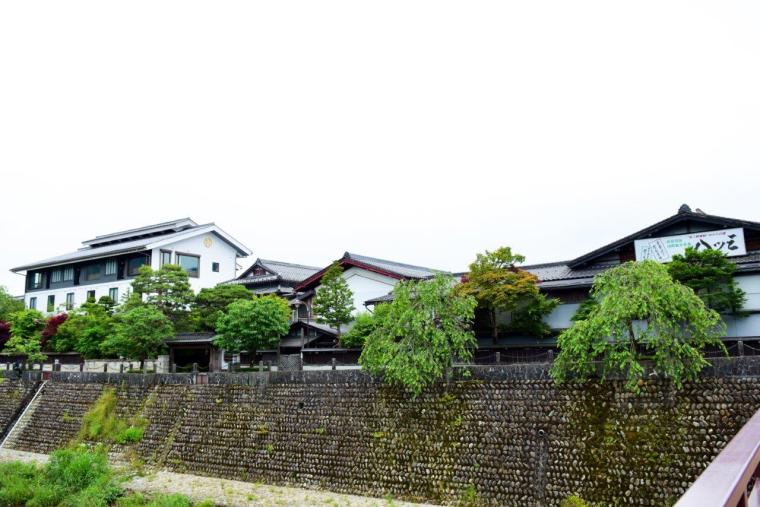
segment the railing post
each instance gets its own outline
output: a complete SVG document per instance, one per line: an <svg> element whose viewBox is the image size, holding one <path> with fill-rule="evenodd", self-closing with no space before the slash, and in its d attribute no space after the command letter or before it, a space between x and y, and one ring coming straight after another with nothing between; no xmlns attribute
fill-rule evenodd
<svg viewBox="0 0 760 507"><path fill-rule="evenodd" d="M108 362L104 362L103 368L103 372L107 373L108 371Z"/></svg>
<svg viewBox="0 0 760 507"><path fill-rule="evenodd" d="M122 363L120 363L120 374L123 374L124 372L124 364Z"/></svg>
<svg viewBox="0 0 760 507"><path fill-rule="evenodd" d="M332 370L336 370L336 358L332 358L331 361L331 368Z"/></svg>
<svg viewBox="0 0 760 507"><path fill-rule="evenodd" d="M745 356L744 355L744 345L743 340L738 340L737 343L738 355L741 357Z"/></svg>
<svg viewBox="0 0 760 507"><path fill-rule="evenodd" d="M550 363L552 363L554 359L554 351L553 349L549 349L548 352L548 359Z"/></svg>
<svg viewBox="0 0 760 507"><path fill-rule="evenodd" d="M496 364L500 364L501 362L501 355L500 351L497 351L495 354L495 360Z"/></svg>

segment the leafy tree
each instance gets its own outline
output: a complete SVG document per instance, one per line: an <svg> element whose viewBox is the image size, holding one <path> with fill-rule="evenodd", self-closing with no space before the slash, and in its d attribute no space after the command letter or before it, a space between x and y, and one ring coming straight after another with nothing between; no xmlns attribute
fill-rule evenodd
<svg viewBox="0 0 760 507"><path fill-rule="evenodd" d="M644 374L643 361L650 360L658 371L671 378L677 387L681 387L685 380L693 380L707 363L703 356L703 349L708 346L716 346L726 352L720 338L725 329L718 313L705 307L703 301L689 288L673 280L666 266L653 261L627 263L598 275L595 279L590 295L599 303L591 308L586 319L577 321L557 338L560 352L552 367L551 374L558 383L564 381L571 375L584 382L598 370L604 380L609 374L618 372L626 377L626 387L636 392Z"/></svg>
<svg viewBox="0 0 760 507"><path fill-rule="evenodd" d="M134 292L145 297L145 302L155 307L171 320L177 330L189 330L189 321L188 317L190 305L195 297L186 272L178 265L166 264L154 271L148 264L140 267L137 277L132 281L132 288Z"/></svg>
<svg viewBox="0 0 760 507"><path fill-rule="evenodd" d="M45 326L41 332L41 346L43 350L47 350L47 346L51 339L54 339L60 327L68 318L68 314L64 313L59 314L48 317L45 323Z"/></svg>
<svg viewBox="0 0 760 507"><path fill-rule="evenodd" d="M333 263L323 276L320 285L317 290L313 306L313 310L317 317L318 322L326 324L335 329L340 339L340 326L352 321L352 312L355 308L353 304L353 294L342 275L343 270L338 263Z"/></svg>
<svg viewBox="0 0 760 507"><path fill-rule="evenodd" d="M387 304L387 310L375 315L376 327L367 338L359 361L370 373L382 376L385 382L404 388L415 396L430 384L441 378L456 358L465 361L471 359L473 349L478 345L470 328L477 302L472 296L463 295L454 290L454 281L452 277L440 274L433 279L422 281L403 281L395 286L393 302Z"/></svg>
<svg viewBox="0 0 760 507"><path fill-rule="evenodd" d="M364 312L357 314L351 327L341 340L343 346L349 348L360 348L364 346L367 338L377 327L378 323L389 309L389 304L380 304L375 307L374 313Z"/></svg>
<svg viewBox="0 0 760 507"><path fill-rule="evenodd" d="M113 314L116 306L116 303L110 296L104 295L98 299L97 304L105 309L108 314Z"/></svg>
<svg viewBox="0 0 760 507"><path fill-rule="evenodd" d="M10 338L5 345L5 351L10 353L22 355L26 356L28 361L41 361L47 358L42 352L41 341L41 332L45 325L45 318L38 310L26 309L10 314L9 318L11 327Z"/></svg>
<svg viewBox="0 0 760 507"><path fill-rule="evenodd" d="M516 266L525 261L525 257L515 253L508 247L501 247L492 252L488 251L482 254L477 254L476 259L469 267L469 271L464 280L457 289L460 293L472 296L477 300L479 307L488 312L494 345L498 342L499 330L497 315L501 312L509 314L511 321L505 330L509 332L525 332L537 336L544 336L551 331L542 319L558 304L557 300L549 299L539 292L536 276Z"/></svg>
<svg viewBox="0 0 760 507"><path fill-rule="evenodd" d="M0 348L4 347L6 343L10 338L10 323L4 321L0 321Z"/></svg>
<svg viewBox="0 0 760 507"><path fill-rule="evenodd" d="M192 313L192 319L196 324L196 328L202 331L215 331L217 321L231 303L238 300L251 300L254 296L248 289L241 285L219 285L212 288L207 288L201 289L195 298Z"/></svg>
<svg viewBox="0 0 760 507"><path fill-rule="evenodd" d="M274 348L278 345L280 337L288 333L290 326L290 308L287 300L275 295L257 296L252 299L240 299L229 304L226 311L219 319L216 324L216 335L214 343L219 348L236 353L244 350L251 351Z"/></svg>
<svg viewBox="0 0 760 507"><path fill-rule="evenodd" d="M598 301L592 297L588 297L581 303L575 314L571 317L571 321L574 322L585 320L595 311L598 306Z"/></svg>
<svg viewBox="0 0 760 507"><path fill-rule="evenodd" d="M115 331L103 344L103 349L125 357L139 359L142 365L146 359L156 356L164 350L164 341L174 335L174 328L171 321L161 312L153 306L146 305L132 309L118 316L116 320Z"/></svg>
<svg viewBox="0 0 760 507"><path fill-rule="evenodd" d="M75 351L88 359L101 357L107 353L103 348L104 343L114 332L114 320L105 305L91 301L80 306L76 311L70 312L69 317L59 328L52 345L55 352L66 352Z"/></svg>
<svg viewBox="0 0 760 507"><path fill-rule="evenodd" d="M15 298L7 292L6 287L0 285L0 321L8 322L11 314L19 311L24 310L25 306L23 301Z"/></svg>
<svg viewBox="0 0 760 507"><path fill-rule="evenodd" d="M698 250L688 247L683 255L675 255L668 265L668 270L673 279L693 289L696 294L704 301L706 306L720 313L727 312L736 313L740 311L746 300L746 295L743 290L738 287L733 277L736 267L723 253L717 250Z"/></svg>

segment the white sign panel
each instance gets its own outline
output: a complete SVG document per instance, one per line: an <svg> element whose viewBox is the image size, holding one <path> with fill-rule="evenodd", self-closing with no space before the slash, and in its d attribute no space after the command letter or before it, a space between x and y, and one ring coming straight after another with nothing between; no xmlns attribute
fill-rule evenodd
<svg viewBox="0 0 760 507"><path fill-rule="evenodd" d="M684 254L687 247L692 247L698 250L712 249L721 251L728 256L735 256L746 255L746 250L743 229L737 228L702 232L657 238L651 238L635 241L635 252L637 261L651 259L660 262L669 262L675 254Z"/></svg>

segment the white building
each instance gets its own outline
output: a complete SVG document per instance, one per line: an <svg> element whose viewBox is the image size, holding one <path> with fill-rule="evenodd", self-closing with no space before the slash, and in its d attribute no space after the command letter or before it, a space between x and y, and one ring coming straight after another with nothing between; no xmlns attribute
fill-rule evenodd
<svg viewBox="0 0 760 507"><path fill-rule="evenodd" d="M128 290L140 267L147 264L156 269L165 264L178 264L187 272L194 292L235 277L238 258L250 255L251 251L213 223L200 225L188 218L177 220L99 236L82 242L83 247L76 251L17 267L10 271L26 275L24 302L27 307L50 313L74 308L94 297L109 296L118 302Z"/></svg>

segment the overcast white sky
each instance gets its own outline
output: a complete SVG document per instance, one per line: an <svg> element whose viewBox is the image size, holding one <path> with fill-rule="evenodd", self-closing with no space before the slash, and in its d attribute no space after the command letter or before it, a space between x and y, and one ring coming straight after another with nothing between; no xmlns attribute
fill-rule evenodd
<svg viewBox="0 0 760 507"><path fill-rule="evenodd" d="M0 2L0 283L20 295L23 278L7 271L17 265L70 251L94 235L186 216L201 222L213 221L251 248L256 256L323 266L348 251L443 269L464 270L476 252L508 244L534 262L570 259L674 213L682 202L721 215L760 221L760 2L578 1L318 1L234 2L109 1Z"/></svg>

